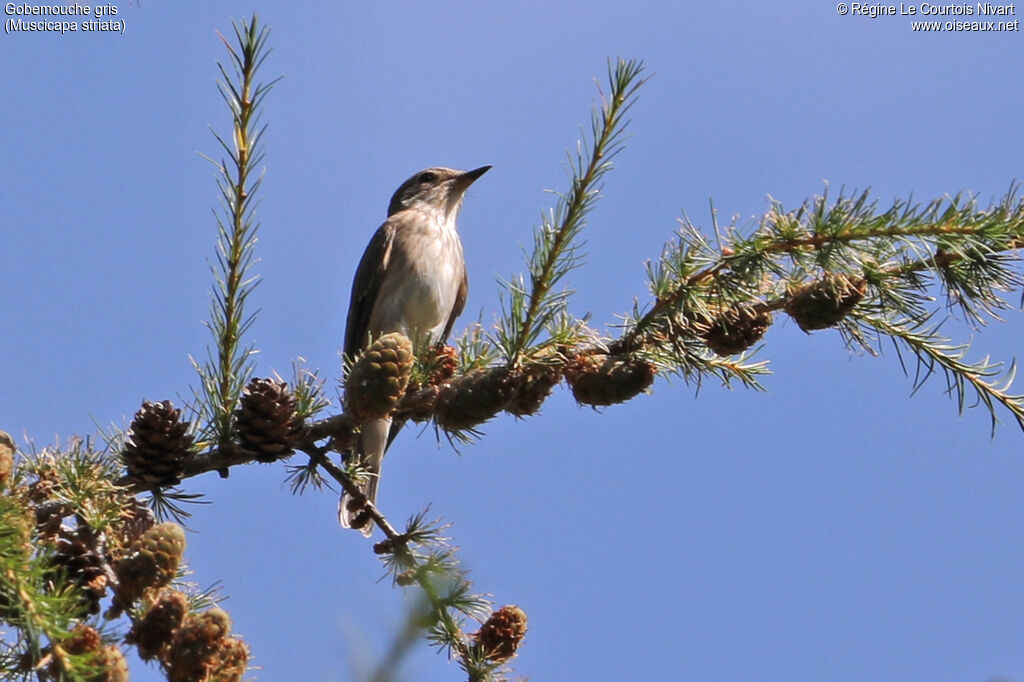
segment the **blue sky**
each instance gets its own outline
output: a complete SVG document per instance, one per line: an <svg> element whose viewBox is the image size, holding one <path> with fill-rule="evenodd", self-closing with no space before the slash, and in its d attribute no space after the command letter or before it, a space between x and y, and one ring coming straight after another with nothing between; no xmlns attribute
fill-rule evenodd
<svg viewBox="0 0 1024 682"><path fill-rule="evenodd" d="M658 255L683 212L707 228L709 197L723 220L748 225L773 196L791 207L824 188L871 189L882 203L911 195L922 202L965 189L987 203L1020 177L1021 41L1020 33L914 33L906 17L840 16L832 3L475 3L147 2L118 5L125 34L19 34L0 37L2 234L0 428L41 444L131 418L141 401L183 396L196 381L187 356L203 356L216 197L212 167L198 155L218 153L208 126L226 132L230 121L213 83L232 19L256 11L273 32L264 77L284 76L267 101L266 170L260 212L258 319L252 330L260 374L287 373L295 356L335 379L352 274L395 186L419 168L495 166L470 192L460 220L472 293L457 328L498 311L496 279L522 270L520 247L566 177L560 165L586 123L609 57L642 58L652 75L632 113L631 135L586 230L586 265L572 274L573 311L605 326L646 294L643 262ZM1022 434L1009 424L990 439L987 414L973 409L960 419L939 378L913 395L896 357L851 357L834 331L805 334L781 319L770 331L760 356L773 364L766 394L658 380L652 394L601 412L576 406L562 387L535 419L500 418L485 427L486 437L457 454L428 431L407 430L386 459L380 504L397 521L426 507L445 519L478 588L528 611L531 629L515 670L536 680L1024 680L1024 531ZM213 504L195 508L188 555L198 583L222 580L237 631L252 645L261 680L354 680L378 659L407 607L361 536L337 529L333 494L290 495L277 465L237 469L226 482L211 474L187 482ZM971 357L1013 358L1024 330L1019 312L979 333L951 323L949 332L973 344ZM403 680L460 680L458 668L423 645L405 663ZM138 666L132 679L159 680L155 670Z"/></svg>

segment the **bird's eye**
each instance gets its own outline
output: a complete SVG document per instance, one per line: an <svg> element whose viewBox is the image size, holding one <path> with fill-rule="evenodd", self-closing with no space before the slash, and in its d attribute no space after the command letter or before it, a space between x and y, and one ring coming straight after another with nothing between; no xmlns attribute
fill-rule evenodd
<svg viewBox="0 0 1024 682"><path fill-rule="evenodd" d="M429 172L423 172L418 178L418 182L423 183L431 183L437 180L437 176L435 173L427 171Z"/></svg>

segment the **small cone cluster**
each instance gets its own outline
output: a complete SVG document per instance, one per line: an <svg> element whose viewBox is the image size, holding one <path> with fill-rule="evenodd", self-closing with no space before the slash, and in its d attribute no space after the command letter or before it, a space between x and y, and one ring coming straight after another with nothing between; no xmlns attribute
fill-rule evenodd
<svg viewBox="0 0 1024 682"><path fill-rule="evenodd" d="M522 372L518 391L515 397L504 410L518 417L524 417L536 414L545 400L550 396L554 388L561 379L561 374L553 367L532 367L526 369Z"/></svg>
<svg viewBox="0 0 1024 682"><path fill-rule="evenodd" d="M231 622L229 615L222 608L214 607L200 613L190 613L188 599L183 593L173 590L163 590L133 626L125 641L136 646L140 657L147 661L156 660L163 664L169 682L241 682L248 667L250 654L247 645L239 638L230 636Z"/></svg>
<svg viewBox="0 0 1024 682"><path fill-rule="evenodd" d="M123 652L115 645L106 645L100 649L93 660L94 665L100 667L102 672L96 677L91 679L95 682L129 682L129 671L128 664Z"/></svg>
<svg viewBox="0 0 1024 682"><path fill-rule="evenodd" d="M702 320L697 323L698 334L712 351L721 356L735 355L743 352L759 341L774 321L770 312L756 311L747 305L736 305L725 310L712 320Z"/></svg>
<svg viewBox="0 0 1024 682"><path fill-rule="evenodd" d="M574 396L578 403L594 406L607 406L627 401L648 388L653 383L658 370L650 361L629 357L590 355L578 355L566 368L565 375Z"/></svg>
<svg viewBox="0 0 1024 682"><path fill-rule="evenodd" d="M83 678L81 674L73 675L65 669L63 657L54 656L48 668L51 678L55 680L76 679L86 679L90 682L129 682L129 672L127 660L120 648L113 644L103 645L102 638L96 630L88 626L78 625L61 645L65 653L73 656L92 655L88 662L88 677Z"/></svg>
<svg viewBox="0 0 1024 682"><path fill-rule="evenodd" d="M131 546L127 555L117 563L115 569L120 583L115 596L115 616L118 608L125 609L148 590L166 586L175 576L185 550L185 535L181 527L171 522L166 522L154 526L140 536L138 540Z"/></svg>
<svg viewBox="0 0 1024 682"><path fill-rule="evenodd" d="M68 653L74 655L79 655L98 650L103 644L100 634L92 627L85 625L78 625L71 631L70 635L62 644L63 649Z"/></svg>
<svg viewBox="0 0 1024 682"><path fill-rule="evenodd" d="M5 488L13 472L14 464L15 445L13 440L9 434L0 430L0 490Z"/></svg>
<svg viewBox="0 0 1024 682"><path fill-rule="evenodd" d="M476 371L458 378L442 388L435 407L435 418L438 425L448 431L458 431L470 429L487 421L503 410L517 394L518 384L516 375L505 367L499 366Z"/></svg>
<svg viewBox="0 0 1024 682"><path fill-rule="evenodd" d="M189 423L180 421L180 409L176 409L171 402L166 400L161 402L144 401L131 423L130 432L123 455L128 474L154 488L179 484L185 465L195 456L192 449L193 437L188 433Z"/></svg>
<svg viewBox="0 0 1024 682"><path fill-rule="evenodd" d="M272 462L290 455L293 451L293 443L303 427L303 420L295 413L296 401L285 383L262 378L257 378L250 381L243 391L235 417L239 442L242 449L260 462Z"/></svg>
<svg viewBox="0 0 1024 682"><path fill-rule="evenodd" d="M48 467L37 473L37 479L27 486L26 495L29 502L37 505L42 504L50 500L54 490L57 485L57 474L52 468Z"/></svg>
<svg viewBox="0 0 1024 682"><path fill-rule="evenodd" d="M434 406L443 386L455 375L458 365L458 351L454 347L446 345L435 345L428 351L430 355L422 358L421 376L410 379L406 392L401 401L401 418L420 423L431 420L434 413Z"/></svg>
<svg viewBox="0 0 1024 682"><path fill-rule="evenodd" d="M514 656L527 631L527 614L516 605L507 605L492 614L475 635L478 645L486 657L490 660L499 662L507 660Z"/></svg>
<svg viewBox="0 0 1024 682"><path fill-rule="evenodd" d="M20 559L28 560L34 549L33 536L37 528L38 519L35 511L31 505L25 504L17 496L13 495L4 500L5 505L4 516L5 526L2 530L15 541L11 544L12 549L16 548Z"/></svg>
<svg viewBox="0 0 1024 682"><path fill-rule="evenodd" d="M404 394L410 378L414 360L411 341L405 336L398 332L385 335L376 340L355 361L346 379L345 408L358 423L364 423L387 416L398 404Z"/></svg>
<svg viewBox="0 0 1024 682"><path fill-rule="evenodd" d="M454 375L457 369L458 359L458 352L454 347L446 345L436 347L433 351L433 356L429 363L430 374L427 378L427 383L433 385L440 385L450 380Z"/></svg>
<svg viewBox="0 0 1024 682"><path fill-rule="evenodd" d="M124 547L130 547L146 532L156 525L156 518L151 508L137 498L132 497L128 500L122 511L117 531L119 546Z"/></svg>
<svg viewBox="0 0 1024 682"><path fill-rule="evenodd" d="M202 613L190 614L175 632L163 660L169 682L241 682L248 667L249 649L241 639L230 637L231 621L227 613L218 607L214 607Z"/></svg>
<svg viewBox="0 0 1024 682"><path fill-rule="evenodd" d="M208 679L217 682L241 682L248 668L250 653L249 648L243 640L237 637L225 637L221 642L211 659L208 670Z"/></svg>
<svg viewBox="0 0 1024 682"><path fill-rule="evenodd" d="M844 274L827 273L822 279L801 286L792 291L785 307L786 312L796 321L799 327L806 332L823 329L834 326L844 319L863 298L867 290L865 280L858 278L854 278Z"/></svg>
<svg viewBox="0 0 1024 682"><path fill-rule="evenodd" d="M156 658L165 659L174 635L181 626L190 609L186 595L176 590L164 590L145 612L143 616L134 623L126 638L126 642L136 646L140 658L146 661Z"/></svg>

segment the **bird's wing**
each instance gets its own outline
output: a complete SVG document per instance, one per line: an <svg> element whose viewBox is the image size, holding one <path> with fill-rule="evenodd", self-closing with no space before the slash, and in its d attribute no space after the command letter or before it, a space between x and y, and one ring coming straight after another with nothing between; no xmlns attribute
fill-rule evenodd
<svg viewBox="0 0 1024 682"><path fill-rule="evenodd" d="M365 341L372 310L378 295L385 271L390 260L395 231L395 226L392 221L386 221L375 233L365 251L357 269L353 284L345 334L344 353L350 358L354 358L362 348Z"/></svg>
<svg viewBox="0 0 1024 682"><path fill-rule="evenodd" d="M439 341L443 342L447 340L451 332L456 319L462 312L465 306L468 295L468 278L464 263L461 281L457 293L455 302L441 338Z"/></svg>

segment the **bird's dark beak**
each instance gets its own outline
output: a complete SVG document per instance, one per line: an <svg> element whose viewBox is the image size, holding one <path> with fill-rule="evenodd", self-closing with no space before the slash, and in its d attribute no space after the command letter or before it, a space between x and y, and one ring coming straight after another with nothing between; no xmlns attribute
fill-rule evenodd
<svg viewBox="0 0 1024 682"><path fill-rule="evenodd" d="M461 204L466 191L472 183L490 169L491 165L487 165L460 174L451 179L451 188L447 196L448 199L447 210L450 214L453 210L457 211Z"/></svg>
<svg viewBox="0 0 1024 682"><path fill-rule="evenodd" d="M459 184L465 187L467 187L489 170L493 166L486 165L463 173L458 178Z"/></svg>

